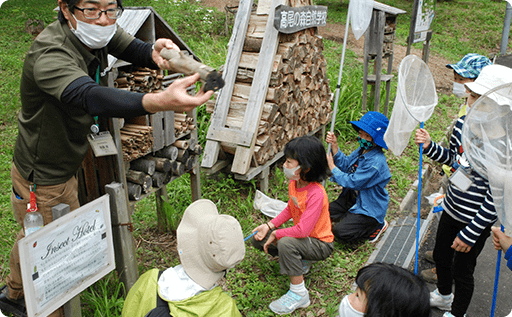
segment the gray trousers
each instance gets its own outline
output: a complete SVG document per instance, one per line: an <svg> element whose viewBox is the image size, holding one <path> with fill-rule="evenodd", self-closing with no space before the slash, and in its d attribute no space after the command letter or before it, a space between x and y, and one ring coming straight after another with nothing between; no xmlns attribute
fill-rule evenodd
<svg viewBox="0 0 512 317"><path fill-rule="evenodd" d="M317 261L323 260L329 257L333 251L333 243L324 242L318 239L309 237L303 238L283 237L277 241L277 246L273 243L268 246L268 253L274 256L279 256L280 268L280 273L285 275L294 276L302 276L302 260ZM272 232L270 230L264 240L258 241L252 238L252 245L259 250L263 250L263 246Z"/></svg>

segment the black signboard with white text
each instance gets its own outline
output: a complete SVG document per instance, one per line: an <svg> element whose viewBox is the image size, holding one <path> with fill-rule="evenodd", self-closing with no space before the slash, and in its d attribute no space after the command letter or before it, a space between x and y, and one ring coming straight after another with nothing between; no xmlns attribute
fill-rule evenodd
<svg viewBox="0 0 512 317"><path fill-rule="evenodd" d="M327 13L327 6L311 6L293 7L282 5L278 5L276 9L274 20L274 26L279 32L287 34L294 33L308 28L324 26L326 25Z"/></svg>

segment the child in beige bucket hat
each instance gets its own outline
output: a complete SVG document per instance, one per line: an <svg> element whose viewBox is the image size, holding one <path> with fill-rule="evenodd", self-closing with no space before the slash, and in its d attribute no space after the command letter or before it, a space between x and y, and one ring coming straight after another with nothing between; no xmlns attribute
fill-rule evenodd
<svg viewBox="0 0 512 317"><path fill-rule="evenodd" d="M211 200L202 199L194 202L186 209L177 230L177 248L181 264L161 272L157 269L153 269L143 274L129 291L122 313L122 317L193 316L241 316L234 299L222 291L222 287L217 287L217 282L225 276L227 270L235 266L242 261L245 255L245 247L242 229L238 221L232 216L219 214L216 206Z"/></svg>

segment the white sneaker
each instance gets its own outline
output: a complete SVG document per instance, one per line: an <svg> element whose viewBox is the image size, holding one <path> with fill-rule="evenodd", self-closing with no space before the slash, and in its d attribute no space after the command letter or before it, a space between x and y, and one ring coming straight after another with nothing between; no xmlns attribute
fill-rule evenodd
<svg viewBox="0 0 512 317"><path fill-rule="evenodd" d="M438 292L438 288L432 292L430 292L430 306L432 307L436 307L441 310L450 311L453 300L454 295L453 294L447 295L442 295ZM452 314L450 313L449 317Z"/></svg>
<svg viewBox="0 0 512 317"><path fill-rule="evenodd" d="M453 313L452 315L451 313L452 312L445 312L442 317L454 317ZM467 315L465 314L464 314L464 317Z"/></svg>
<svg viewBox="0 0 512 317"><path fill-rule="evenodd" d="M298 308L304 308L310 306L309 294L308 292L305 296L301 296L289 290L287 293L277 300L273 301L268 307L275 313L279 315L287 314L291 313Z"/></svg>

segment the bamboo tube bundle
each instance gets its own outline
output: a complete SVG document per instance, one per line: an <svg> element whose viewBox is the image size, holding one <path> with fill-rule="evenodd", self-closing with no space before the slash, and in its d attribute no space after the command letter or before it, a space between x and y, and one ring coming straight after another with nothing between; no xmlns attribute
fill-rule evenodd
<svg viewBox="0 0 512 317"><path fill-rule="evenodd" d="M122 147L123 151L123 159L126 161L131 161L143 156L151 152L153 145L153 140L152 127L134 124L124 124L126 125L122 128L120 130Z"/></svg>
<svg viewBox="0 0 512 317"><path fill-rule="evenodd" d="M178 137L182 134L184 134L196 129L196 127L194 123L194 118L184 113L174 113L175 127L175 133L176 137Z"/></svg>
<svg viewBox="0 0 512 317"><path fill-rule="evenodd" d="M155 70L147 68L139 68L131 72L121 72L117 79L114 80L114 86L120 89L131 91L142 92L150 92L162 89L163 85L164 77L162 70Z"/></svg>

